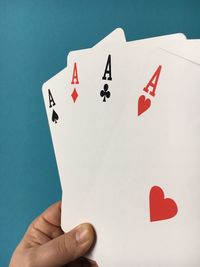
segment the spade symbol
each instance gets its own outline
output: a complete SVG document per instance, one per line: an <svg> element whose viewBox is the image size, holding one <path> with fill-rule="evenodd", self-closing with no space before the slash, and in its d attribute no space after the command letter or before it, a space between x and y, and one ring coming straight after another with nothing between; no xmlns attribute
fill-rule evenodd
<svg viewBox="0 0 200 267"><path fill-rule="evenodd" d="M109 98L110 96L111 95L109 90L108 89L108 84L105 84L103 90L101 90L100 95L102 98L103 96L103 102L106 102L106 98Z"/></svg>
<svg viewBox="0 0 200 267"><path fill-rule="evenodd" d="M52 120L54 123L58 123L57 122L59 118L58 114L53 110L52 116Z"/></svg>

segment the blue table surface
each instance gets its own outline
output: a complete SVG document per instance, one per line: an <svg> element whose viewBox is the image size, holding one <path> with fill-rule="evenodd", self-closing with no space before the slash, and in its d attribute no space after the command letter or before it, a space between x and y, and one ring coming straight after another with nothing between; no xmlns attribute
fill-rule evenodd
<svg viewBox="0 0 200 267"><path fill-rule="evenodd" d="M69 51L93 46L98 41L117 27L123 27L127 40L131 40L178 32L184 32L188 38L200 38L200 0L170 0L166 1L156 0L151 1L147 0L76 0L39 0L0 0L0 111L1 116L0 129L0 267L8 266L11 253L22 237L29 223L48 206L61 198L61 190L58 173L41 91L42 83L66 66L66 58Z"/></svg>

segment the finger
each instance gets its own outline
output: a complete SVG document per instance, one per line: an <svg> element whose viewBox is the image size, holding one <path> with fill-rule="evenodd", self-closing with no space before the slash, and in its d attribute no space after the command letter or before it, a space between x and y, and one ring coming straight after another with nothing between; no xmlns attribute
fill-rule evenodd
<svg viewBox="0 0 200 267"><path fill-rule="evenodd" d="M61 222L61 201L57 202L52 205L44 211L41 215L45 220L55 226L60 226Z"/></svg>
<svg viewBox="0 0 200 267"><path fill-rule="evenodd" d="M90 224L84 223L67 233L60 236L37 248L37 255L35 260L36 262L35 266L52 267L60 267L73 261L80 258L82 256L89 250L95 240L95 236L93 228Z"/></svg>
<svg viewBox="0 0 200 267"><path fill-rule="evenodd" d="M24 236L23 240L21 241L20 248L25 249L25 248L29 248L36 245L41 245L47 242L52 239L57 237L63 234L63 232L60 226L61 214L61 202L57 202L51 206L47 209L31 223Z"/></svg>
<svg viewBox="0 0 200 267"><path fill-rule="evenodd" d="M42 213L39 217L34 220L30 227L30 230L35 229L40 231L52 239L56 238L57 237L62 234L63 234L63 232L60 225L61 223L61 213L60 202L57 202Z"/></svg>

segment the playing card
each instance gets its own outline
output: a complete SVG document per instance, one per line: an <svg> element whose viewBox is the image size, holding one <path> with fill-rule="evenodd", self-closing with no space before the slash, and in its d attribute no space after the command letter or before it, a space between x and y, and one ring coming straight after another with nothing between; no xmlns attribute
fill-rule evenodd
<svg viewBox="0 0 200 267"><path fill-rule="evenodd" d="M67 86L66 79L69 73L67 68L65 68L53 77L43 85L42 89L48 118L52 138L54 146L55 154L57 162L59 162L59 158L62 157L62 150L58 149L56 145L57 139L60 143L62 136L60 124L63 125L62 115L59 113L65 113L67 95L67 91L68 87ZM121 43L125 42L125 36L123 31L121 28L117 28L97 44L95 45L93 49L98 49L102 46L114 43ZM75 53L79 52L80 53L83 51L81 50L73 52ZM62 184L62 178L61 180L61 186ZM59 122L61 118L61 123ZM90 49L86 49L87 51ZM61 145L62 148L62 143Z"/></svg>
<svg viewBox="0 0 200 267"><path fill-rule="evenodd" d="M50 123L56 157L62 184L63 193L62 216L62 225L64 230L69 230L72 224L81 222L79 220L86 218L81 212L77 219L76 212L78 206L86 200L86 196L96 187L96 183L104 166L104 159L110 146L110 141L115 129L119 122L127 103L130 98L130 90L125 91L126 87L124 81L120 80L121 70L126 66L120 63L124 63L123 54L119 58L119 51L117 46L116 50L109 50L113 53L102 54L101 57L87 62L87 66L84 65L85 61L84 56L78 63L74 61L72 57L69 63L69 71L64 70L50 81L51 83L45 84L43 89L46 105L50 111L48 118ZM143 50L137 50L136 56L139 56L138 52L149 55L144 45ZM73 96L74 88L78 95L74 102ZM108 105L102 108L101 103ZM97 102L90 102L91 98ZM97 81L93 77L99 77ZM155 46L158 40L153 44ZM98 90L92 90L93 87ZM87 79L91 76L91 80ZM115 103L114 107L111 103ZM115 113L113 117L113 109ZM61 118L63 122L60 124ZM52 111L54 110L57 115ZM101 53L99 49L98 53ZM98 257L98 253L95 252Z"/></svg>
<svg viewBox="0 0 200 267"><path fill-rule="evenodd" d="M43 93L46 105L47 112L53 141L56 158L58 163L60 162L59 158L66 159L63 153L62 144L64 138L65 132L62 131L62 127L64 124L62 120L62 116L60 116L60 112L64 114L69 111L69 107L65 105L70 101L72 105L72 97L69 93L69 84L67 87L67 78L69 75L69 79L73 76L69 74L69 70L68 72L66 67L65 69L45 83L43 87ZM116 42L118 37L118 42L124 42L124 35L122 29L118 29L113 31L110 35L103 40L103 42ZM185 37L180 34L176 34L169 36L165 36L160 39L172 39L172 36L174 40L183 39ZM72 141L75 136L75 143L78 138L76 132L76 136L72 134L70 137ZM56 143L58 139L61 149L56 147ZM63 164L59 164L58 168L60 173L60 165L65 166L65 160ZM81 53L84 51L77 51L72 54L77 56L77 52ZM153 41L153 38L150 38L148 42ZM62 186L62 177L60 174L61 182ZM74 114L71 114L71 115L73 119ZM62 123L59 122L61 118ZM154 39L159 39L158 37ZM147 40L144 41L147 42ZM69 83L70 85L70 80Z"/></svg>
<svg viewBox="0 0 200 267"><path fill-rule="evenodd" d="M169 43L162 46L162 49L168 51L168 52L183 58L192 62L200 64L200 40L187 40L187 41L179 43Z"/></svg>
<svg viewBox="0 0 200 267"><path fill-rule="evenodd" d="M196 64L162 50L152 49L150 53L140 54L140 64L136 63L136 52L128 53L126 59L127 67L121 73L121 79L128 81L128 88L130 92L127 104L113 133L101 163L101 169L96 177L95 184L88 192L87 198L77 206L78 213L74 213L73 217L68 216L70 227L72 218L74 224L80 220L92 222L97 232L97 243L91 255L98 262L99 266L121 266L122 262L127 266L158 266L162 267L171 266L181 267L186 266L197 267L200 263L199 249L200 241L200 233L199 229L200 219L199 203L200 199L199 188L199 161L200 142L199 138L200 130L199 108L200 66ZM154 92L154 97L152 105L142 113L138 115L138 103L141 93L153 97L149 92ZM126 76L131 71L134 75Z"/></svg>
<svg viewBox="0 0 200 267"><path fill-rule="evenodd" d="M63 127L65 137L61 145L65 152L62 149L62 160L60 164L62 171L60 175L62 182L63 193L62 202L62 226L65 231L69 230L69 213L72 218L77 206L84 201L89 191L95 183L97 174L102 167L102 160L109 144L112 133L117 124L129 97L129 93L123 80L121 80L121 69L125 67L120 63L124 61L124 47L121 46L121 54L118 46L113 47L103 55L103 49L101 53L83 53L79 54L79 61L76 60L77 55L72 52L69 56L68 62L70 77L67 84L77 81L77 72L79 84L71 84L68 89L68 97L66 110L64 116L66 120L63 124L66 128ZM148 50L156 45L167 42L173 41L170 35L169 39L165 37L156 38L156 43L153 39L141 41L138 47L137 41L128 43L125 48L136 48L135 56L138 58L141 53L148 53ZM176 36L176 42L186 39L180 34ZM76 100L71 100L76 90L78 97ZM106 91L104 86L108 86ZM103 79L105 75L107 79ZM109 97L106 96L107 92ZM73 203L70 207L71 202Z"/></svg>

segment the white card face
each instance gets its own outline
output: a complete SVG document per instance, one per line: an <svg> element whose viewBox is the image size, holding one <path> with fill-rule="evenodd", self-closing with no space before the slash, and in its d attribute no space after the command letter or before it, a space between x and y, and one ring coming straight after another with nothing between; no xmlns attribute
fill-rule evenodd
<svg viewBox="0 0 200 267"><path fill-rule="evenodd" d="M134 45L134 47L141 46L149 44L157 44L162 43L163 45L166 41L166 45L171 44L171 42L174 43L174 41L181 41L186 40L186 36L182 33L177 33L175 34L165 35L161 36L143 39L142 40L128 41L127 43L128 47L130 44L130 46ZM116 44L121 44L126 42L125 36L123 30L120 28L118 28L115 30L107 36L100 42L96 44L93 48L98 49L100 48L101 50L102 45L109 43ZM81 49L83 50L72 51L69 53L68 58L74 58L79 59L77 58L83 54L81 53L86 53L92 51L89 49ZM68 65L69 61L67 64Z"/></svg>
<svg viewBox="0 0 200 267"><path fill-rule="evenodd" d="M100 89L103 88L102 77L108 57L108 53L95 58L89 59L87 63L92 65L78 65L79 79L83 84L84 91L81 92L77 86L78 97L77 101L73 102L71 96L73 89L69 82L72 77L73 64L69 62L69 70L65 69L45 84L43 90L54 146L63 192L62 219L62 227L66 231L87 217L88 213L76 214L77 207L86 200L87 192L93 192L93 188L98 188L97 185L103 172L105 156L109 150L111 137L116 132L116 127L121 121L120 117L124 114L124 110L129 102L132 91L126 86L131 77L127 69L128 81L122 80L118 74L121 70L121 67L126 65L120 65L120 62L125 62L122 50L120 57L118 48L113 48L112 53L112 73L118 80L112 82L112 88L116 88L114 84L120 87L115 91L111 91L110 101L112 96L112 102L107 102L103 104L108 104L105 109L98 105L100 97ZM156 46L163 39L163 43L168 41L166 37L162 37L159 42L157 37L156 42L145 40L142 49L137 48L134 54L135 62L139 63L133 72L133 76L138 70L138 65L141 71L143 66L140 62L139 56L144 54L148 55L149 53L147 48ZM97 244L98 249L93 253L101 260L101 255L105 252L105 259L111 259L107 255L102 246L101 239L102 237L100 229L100 238ZM51 123L52 109L56 111L59 116L59 120L55 123ZM48 109L49 101L48 89L51 89L51 93L53 97L55 105ZM92 79L92 83L88 83L91 72L94 76L98 73L99 81ZM90 102L88 96L95 98L97 105ZM90 116L93 107L96 108L95 112L95 116ZM109 112L110 111L110 119L106 121L106 116ZM84 108L82 103L91 105ZM126 46L134 48L130 42ZM118 113L117 117L115 112L112 116L113 109ZM82 60L82 63L85 63L84 54ZM119 113L118 106L122 107ZM99 118L100 124L96 123ZM96 92L91 89L96 88ZM83 72L80 71L82 66ZM114 98L117 102L113 102ZM180 40L177 37L176 41ZM98 53L101 53L100 48ZM89 75L86 78L85 74ZM116 104L111 106L112 103ZM102 118L105 118L105 122Z"/></svg>
<svg viewBox="0 0 200 267"><path fill-rule="evenodd" d="M200 64L200 40L187 40L184 42L179 43L167 44L162 46L162 49L167 51L175 55L179 56L192 62L198 64Z"/></svg>
<svg viewBox="0 0 200 267"><path fill-rule="evenodd" d="M58 165L59 175L60 173L60 158L62 158L62 139L65 133L62 133L61 129L63 124L63 119L60 126L59 120L63 118L62 114L64 114L66 110L65 111L66 105L66 100L68 96L72 100L68 94L67 96L68 90L68 85L66 81L68 74L68 68L65 68L49 80L44 84L42 89L48 118L49 122L50 129L55 152L56 160ZM123 30L120 28L118 28L112 32L102 40L98 43L92 49L100 49L101 46L107 45L107 46L112 44L121 43L121 44L125 42L125 36ZM83 50L73 51L74 54L78 53L81 54ZM61 179L61 187L62 185L62 177ZM86 49L87 51L92 50L90 49ZM51 100L53 101L49 101L49 97ZM58 141L58 146L57 144Z"/></svg>
<svg viewBox="0 0 200 267"><path fill-rule="evenodd" d="M167 267L181 267L186 266L197 267L200 263L199 249L200 243L200 212L199 208L200 198L199 166L200 136L199 102L200 96L200 67L188 61L160 50L153 50L148 54L140 54L140 65L137 64L136 55L132 52L125 55L128 68L121 73L121 80L128 81L127 88L130 92L127 104L113 133L101 164L101 169L96 177L95 184L88 191L87 197L84 202L78 204L74 207L78 212L68 217L69 225L83 221L89 221L95 226L97 233L97 243L92 253L91 257L97 261L99 265L104 267L121 266L122 261L124 266ZM144 90L158 66L162 66L154 97L148 94ZM151 106L138 116L138 100L142 94L151 99ZM130 70L134 74L130 76ZM140 68L144 70L139 73ZM151 83L155 84L156 79ZM151 87L148 92L152 92Z"/></svg>
<svg viewBox="0 0 200 267"><path fill-rule="evenodd" d="M62 189L63 187L63 179L65 184L71 184L70 180L63 178L66 175L61 175L60 169L64 168L64 174L65 172L65 165L66 167L65 159L66 157L64 152L65 152L63 144L63 140L67 130L66 128L62 129L64 124L62 118L63 118L62 113L65 117L65 113L69 110L67 105L72 103L72 99L70 95L72 93L68 91L69 86L67 84L66 80L70 78L68 69L66 68L60 72L43 85L43 93L50 127L56 158L58 165L59 174L60 174ZM121 29L118 29L113 32L107 37L104 40L112 42L111 34L113 37L113 42L116 43L116 37L118 37L120 42L124 42L124 35ZM169 39L173 39L177 41L185 38L180 34L172 34L174 35L164 36L160 38L158 36L154 39L162 41L160 40L166 41ZM59 117L57 123L52 122L53 109ZM48 91L49 89L54 101L51 108L49 108L49 95ZM144 40L144 44L153 44L153 37L148 40ZM142 41L132 42L136 45L138 42L142 43ZM71 53L75 55L77 51ZM74 141L73 138L74 136L69 137ZM73 119L73 113L71 119ZM60 118L62 122L60 124ZM55 101L55 106L53 105ZM70 126L71 121L69 121ZM86 190L84 194L88 191Z"/></svg>
<svg viewBox="0 0 200 267"><path fill-rule="evenodd" d="M177 34L174 39L165 37L156 38L156 43L152 38L148 40L139 41L140 45L136 42L130 42L123 46L116 46L109 49L103 48L96 53L94 52L84 53L80 53L77 60L77 54L71 53L68 60L68 71L70 73L66 79L66 84L69 84L68 88L68 98L66 98L66 109L63 116L66 120L63 124L62 133L60 139L62 150L59 163L61 167L58 169L63 172L60 176L62 183L63 194L62 203L62 226L65 231L69 230L69 225L68 214L73 214L76 206L83 202L89 191L96 182L96 177L99 171L102 167L101 164L114 130L118 123L123 110L126 106L131 91L126 86L127 82L121 79L120 73L126 64L124 58L127 49L132 52L133 51L136 62L140 63L140 54L149 53L153 47L163 43L176 41L176 43L185 39L181 34ZM102 80L108 59L110 53L111 55L111 65L112 81ZM109 85L110 97L104 103L102 98L99 93L103 90L105 83ZM76 64L78 75L79 84L70 85L71 83L74 70L74 62ZM71 94L75 88L78 96L74 104L71 98ZM127 80L131 77L127 72Z"/></svg>

